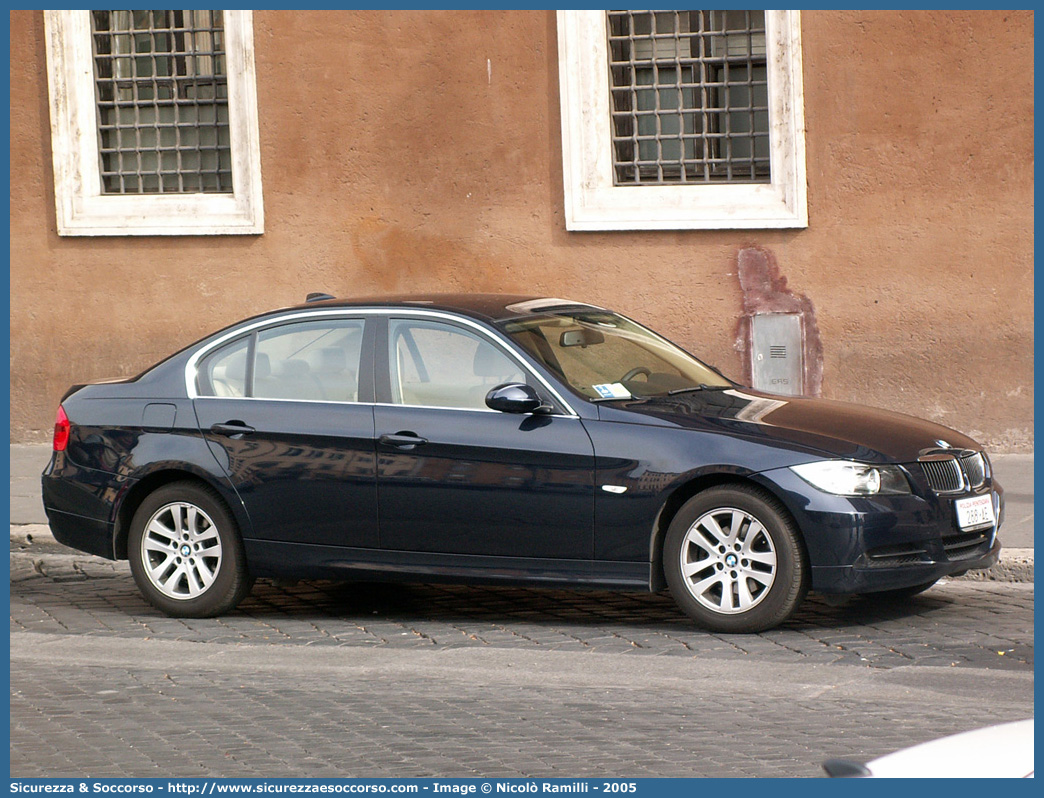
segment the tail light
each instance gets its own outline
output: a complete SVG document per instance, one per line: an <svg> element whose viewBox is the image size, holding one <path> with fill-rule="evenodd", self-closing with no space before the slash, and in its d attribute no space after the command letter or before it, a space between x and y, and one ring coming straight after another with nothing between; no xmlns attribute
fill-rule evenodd
<svg viewBox="0 0 1044 798"><path fill-rule="evenodd" d="M53 438L53 447L54 451L60 452L65 450L69 440L71 425L63 407L60 405L57 412Z"/></svg>

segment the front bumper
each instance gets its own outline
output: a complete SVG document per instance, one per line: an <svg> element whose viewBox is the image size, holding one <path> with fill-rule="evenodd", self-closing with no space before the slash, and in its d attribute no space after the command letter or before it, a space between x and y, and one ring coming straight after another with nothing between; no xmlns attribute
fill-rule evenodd
<svg viewBox="0 0 1044 798"><path fill-rule="evenodd" d="M957 524L952 497L941 497L926 491L904 495L857 498L835 496L815 490L787 468L764 473L762 477L771 478L776 492L788 506L802 533L811 568L811 590L835 594L869 593L923 585L946 576L990 567L997 562L1001 547L997 534L1004 519L1003 488L993 480L975 493L992 495L996 518L994 526L964 531Z"/></svg>
<svg viewBox="0 0 1044 798"><path fill-rule="evenodd" d="M846 566L812 566L812 589L819 592L841 594L878 592L915 586L932 582L943 577L991 567L998 561L1002 543L995 538L988 550L969 559L951 560L940 554L926 554L920 559L893 566L868 565L865 560L859 564Z"/></svg>

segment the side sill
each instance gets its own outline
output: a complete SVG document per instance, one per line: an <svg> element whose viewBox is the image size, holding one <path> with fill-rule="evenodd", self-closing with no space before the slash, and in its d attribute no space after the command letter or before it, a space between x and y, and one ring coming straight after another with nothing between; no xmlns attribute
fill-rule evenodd
<svg viewBox="0 0 1044 798"><path fill-rule="evenodd" d="M267 577L346 580L363 579L382 581L441 582L645 591L650 591L650 564L646 562L622 562L548 559L423 553L324 546L246 539L244 545L249 568L253 576Z"/></svg>

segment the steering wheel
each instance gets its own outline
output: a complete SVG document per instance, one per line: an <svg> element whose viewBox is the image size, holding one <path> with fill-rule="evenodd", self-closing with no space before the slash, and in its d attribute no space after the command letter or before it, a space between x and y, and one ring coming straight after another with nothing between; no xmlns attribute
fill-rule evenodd
<svg viewBox="0 0 1044 798"><path fill-rule="evenodd" d="M630 369L626 374L621 377L620 382L626 382L633 379L639 375L644 375L647 377L651 375L651 370L642 366L641 366Z"/></svg>

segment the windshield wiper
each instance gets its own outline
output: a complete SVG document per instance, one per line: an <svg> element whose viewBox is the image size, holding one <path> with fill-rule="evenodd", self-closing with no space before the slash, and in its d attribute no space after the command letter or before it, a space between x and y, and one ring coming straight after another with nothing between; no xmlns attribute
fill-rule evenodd
<svg viewBox="0 0 1044 798"><path fill-rule="evenodd" d="M726 390L732 387L731 385L710 385L703 383L698 384L700 385L674 389L667 392L667 395L674 395L687 392L704 391L721 391Z"/></svg>
<svg viewBox="0 0 1044 798"><path fill-rule="evenodd" d="M654 394L650 395L632 394L626 397L592 397L587 400L596 403L618 401L655 399L688 392L707 391L723 391L734 387L730 385L709 385L705 383L700 383L699 385L675 389L669 391L665 394Z"/></svg>

